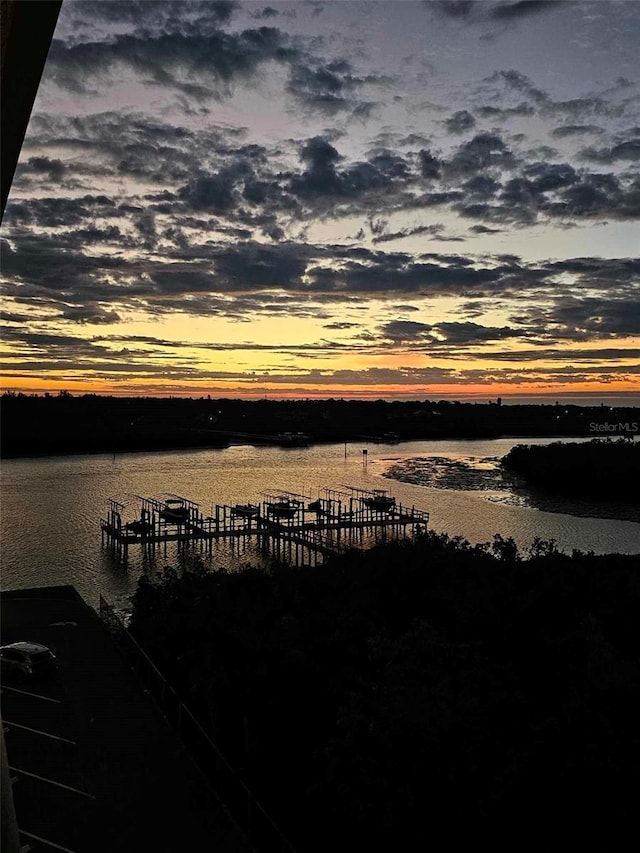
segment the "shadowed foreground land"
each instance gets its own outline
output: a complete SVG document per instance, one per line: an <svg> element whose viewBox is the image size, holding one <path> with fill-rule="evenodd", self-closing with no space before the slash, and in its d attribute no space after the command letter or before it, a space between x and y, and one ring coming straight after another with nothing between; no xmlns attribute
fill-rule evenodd
<svg viewBox="0 0 640 853"><path fill-rule="evenodd" d="M552 543L536 542L524 561L511 541L496 537L491 548L428 533L416 541L391 544L333 559L325 567L206 572L197 565L181 577L170 569L154 584L143 576L134 599L131 630L174 683L301 852L334 849L412 849L453 850L489 842L494 850L615 849L635 820L637 770L640 760L640 636L637 631L640 585L637 557L558 554Z"/></svg>

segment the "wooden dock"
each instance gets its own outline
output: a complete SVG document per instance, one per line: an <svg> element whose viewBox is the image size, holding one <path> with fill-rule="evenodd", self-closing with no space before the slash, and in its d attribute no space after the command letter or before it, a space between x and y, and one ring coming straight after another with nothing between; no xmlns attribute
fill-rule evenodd
<svg viewBox="0 0 640 853"><path fill-rule="evenodd" d="M214 505L211 515L204 515L199 504L184 497L170 494L156 497L131 496L127 499L110 499L107 517L101 521L102 542L115 550L120 559L127 560L129 547L139 545L151 551L162 545L166 553L168 543L199 543L211 553L217 541L254 538L266 553L293 563L318 562L323 558L360 545L366 533L407 537L427 529L429 514L414 507L404 507L382 491L371 492L345 487L348 491L324 490L321 496L314 500L307 496L281 491L263 493L261 503L234 506Z"/></svg>

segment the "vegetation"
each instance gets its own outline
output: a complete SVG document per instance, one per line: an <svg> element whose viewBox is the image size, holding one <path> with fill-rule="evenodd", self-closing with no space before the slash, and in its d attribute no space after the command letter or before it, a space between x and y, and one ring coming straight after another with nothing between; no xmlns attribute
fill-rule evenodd
<svg viewBox="0 0 640 853"><path fill-rule="evenodd" d="M92 394L76 395L63 391L56 395L27 395L10 392L2 395L2 456L39 455L224 446L238 435L249 441L267 443L284 431L302 431L318 442L379 439L392 434L403 440L437 438L493 438L501 436L565 436L588 435L594 426L604 425L604 419L618 423L635 423L640 420L637 409L548 405L499 405L495 403L465 403L445 400L375 401L331 399L325 400L255 400L192 398L111 397Z"/></svg>
<svg viewBox="0 0 640 853"><path fill-rule="evenodd" d="M466 541L428 533L411 542L390 543L367 552L351 552L318 568L246 568L240 572L206 571L198 564L181 574L170 568L153 582L143 576L135 595L131 629L302 852L335 849L463 849L463 845L489 843L494 850L615 849L615 837L632 827L637 807L635 779L640 761L640 634L637 630L640 590L637 557L558 553L554 542L535 541L525 559L511 540L496 536L492 545L471 546Z"/></svg>
<svg viewBox="0 0 640 853"><path fill-rule="evenodd" d="M516 445L502 460L502 467L521 476L530 484L548 491L577 496L586 496L603 500L626 501L636 503L640 502L640 493L637 486L640 481L640 444L623 438L615 441L609 439L578 443L555 442L549 445Z"/></svg>

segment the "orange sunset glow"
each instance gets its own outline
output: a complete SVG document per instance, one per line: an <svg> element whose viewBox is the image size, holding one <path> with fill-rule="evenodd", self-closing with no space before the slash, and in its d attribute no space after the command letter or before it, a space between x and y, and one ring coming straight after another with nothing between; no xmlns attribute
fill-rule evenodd
<svg viewBox="0 0 640 853"><path fill-rule="evenodd" d="M4 218L2 234L2 388L11 392L223 397L523 400L640 403L639 206L638 10L631 4L518 4L504 15L499 4L387 3L287 3L266 7L253 3L155 4L63 3Z"/></svg>

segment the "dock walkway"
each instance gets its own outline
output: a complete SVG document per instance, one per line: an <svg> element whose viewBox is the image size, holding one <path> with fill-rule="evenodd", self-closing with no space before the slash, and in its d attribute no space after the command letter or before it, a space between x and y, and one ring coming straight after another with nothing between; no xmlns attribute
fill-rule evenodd
<svg viewBox="0 0 640 853"><path fill-rule="evenodd" d="M136 496L137 506L134 520L127 522L122 521L128 508L122 501L110 500L107 519L101 519L102 542L112 546L126 560L129 546L139 545L150 548L171 543L201 543L211 551L218 540L254 537L265 549L281 557L285 551L295 549L295 561L314 560L342 552L348 547L356 547L365 531L400 536L412 535L427 528L430 513L411 507L403 507L390 497L379 498L382 492L368 493L353 489L348 493L325 490L325 495L312 502L308 497L285 492L267 493L260 505L215 505L210 516L203 516L198 503L176 495L152 498Z"/></svg>

